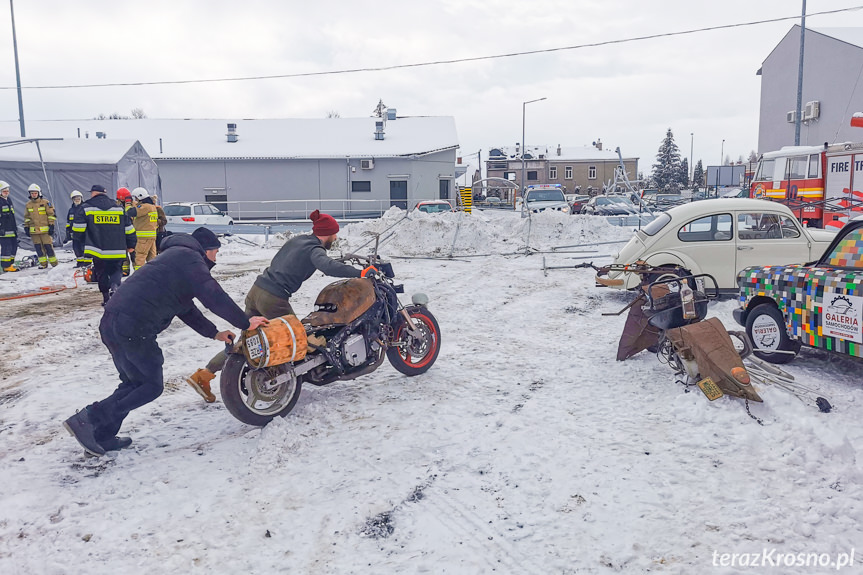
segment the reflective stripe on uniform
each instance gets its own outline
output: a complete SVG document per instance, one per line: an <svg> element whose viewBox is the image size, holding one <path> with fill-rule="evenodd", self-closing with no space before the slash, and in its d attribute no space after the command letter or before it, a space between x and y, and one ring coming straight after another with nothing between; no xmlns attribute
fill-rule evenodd
<svg viewBox="0 0 863 575"><path fill-rule="evenodd" d="M73 224L72 227L72 231L74 232L78 232L82 233L86 231L86 229L87 225L85 221L84 223Z"/></svg>
<svg viewBox="0 0 863 575"><path fill-rule="evenodd" d="M94 246L86 245L85 248L84 253L102 259L121 259L127 257L127 252L124 250L102 250Z"/></svg>
<svg viewBox="0 0 863 575"><path fill-rule="evenodd" d="M135 227L131 225L127 225L125 229L125 234L127 235L136 233Z"/></svg>
<svg viewBox="0 0 863 575"><path fill-rule="evenodd" d="M138 238L155 238L156 236L156 231L154 231L138 230L134 232L136 233Z"/></svg>

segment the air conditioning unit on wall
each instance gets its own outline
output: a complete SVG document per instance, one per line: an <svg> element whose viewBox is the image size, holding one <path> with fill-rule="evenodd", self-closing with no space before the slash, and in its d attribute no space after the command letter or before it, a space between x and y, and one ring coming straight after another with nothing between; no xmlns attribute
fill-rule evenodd
<svg viewBox="0 0 863 575"><path fill-rule="evenodd" d="M360 163L360 167L365 170L369 170L374 168L374 160L370 159L363 159Z"/></svg>
<svg viewBox="0 0 863 575"><path fill-rule="evenodd" d="M788 123L792 123L796 122L796 112L794 111L788 111L786 115L786 119Z"/></svg>
<svg viewBox="0 0 863 575"><path fill-rule="evenodd" d="M805 104L803 118L805 120L813 120L819 118L820 114L820 101L810 101Z"/></svg>

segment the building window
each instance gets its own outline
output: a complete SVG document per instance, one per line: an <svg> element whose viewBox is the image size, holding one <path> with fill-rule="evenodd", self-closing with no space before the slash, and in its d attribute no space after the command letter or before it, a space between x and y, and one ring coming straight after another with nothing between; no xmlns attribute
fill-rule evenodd
<svg viewBox="0 0 863 575"><path fill-rule="evenodd" d="M491 160L488 164L488 169L506 169L507 167L507 162L491 162Z"/></svg>
<svg viewBox="0 0 863 575"><path fill-rule="evenodd" d="M530 181L535 181L538 179L537 175L537 171L528 171L527 174L527 180Z"/></svg>
<svg viewBox="0 0 863 575"><path fill-rule="evenodd" d="M595 180L597 176L596 167L597 166L589 166L588 171L588 179L593 180Z"/></svg>
<svg viewBox="0 0 863 575"><path fill-rule="evenodd" d="M450 193L450 180L439 180L439 199L448 200Z"/></svg>
<svg viewBox="0 0 863 575"><path fill-rule="evenodd" d="M509 181L516 181L516 173L511 171L512 172L505 172L504 175L504 179L508 180Z"/></svg>
<svg viewBox="0 0 863 575"><path fill-rule="evenodd" d="M553 180L557 179L557 167L552 165L549 169L549 179Z"/></svg>
<svg viewBox="0 0 863 575"><path fill-rule="evenodd" d="M569 180L574 178L573 177L573 167L571 166L565 166L565 179Z"/></svg>
<svg viewBox="0 0 863 575"><path fill-rule="evenodd" d="M371 181L351 181L351 192L371 192Z"/></svg>

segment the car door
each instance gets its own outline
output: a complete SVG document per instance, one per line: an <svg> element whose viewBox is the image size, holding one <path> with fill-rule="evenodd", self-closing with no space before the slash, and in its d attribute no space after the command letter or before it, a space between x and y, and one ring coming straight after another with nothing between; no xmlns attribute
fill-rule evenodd
<svg viewBox="0 0 863 575"><path fill-rule="evenodd" d="M759 266L804 263L809 259L809 242L796 219L783 213L767 210L752 210L736 213L736 271L753 266Z"/></svg>
<svg viewBox="0 0 863 575"><path fill-rule="evenodd" d="M697 264L698 269L689 270L695 273L707 273L715 278L720 289L728 289L736 286L735 259L732 226L733 217L731 213L715 213L698 218L687 223L680 227L677 232L678 243L676 248L689 259Z"/></svg>
<svg viewBox="0 0 863 575"><path fill-rule="evenodd" d="M209 224L209 217L210 213L206 206L202 204L195 204L192 208L193 215L195 224L200 225L204 225Z"/></svg>

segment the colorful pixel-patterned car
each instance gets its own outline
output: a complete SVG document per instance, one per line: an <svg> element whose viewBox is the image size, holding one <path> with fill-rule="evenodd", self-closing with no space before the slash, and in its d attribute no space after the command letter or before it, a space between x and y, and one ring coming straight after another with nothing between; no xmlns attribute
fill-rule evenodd
<svg viewBox="0 0 863 575"><path fill-rule="evenodd" d="M856 357L863 357L863 219L850 222L842 229L817 262L801 265L750 267L739 272L738 279L741 308L734 310L735 321L744 326L755 347L757 356L773 363L787 363L794 358L802 345L823 349Z"/></svg>

